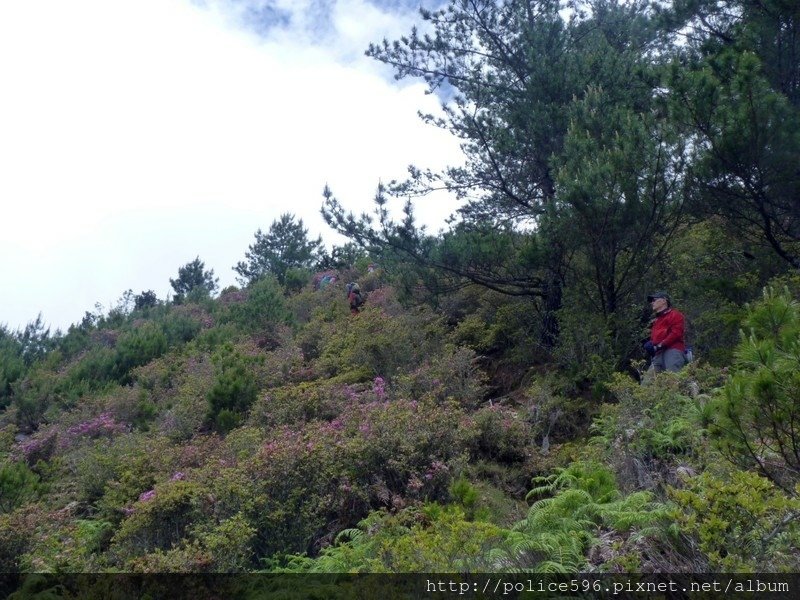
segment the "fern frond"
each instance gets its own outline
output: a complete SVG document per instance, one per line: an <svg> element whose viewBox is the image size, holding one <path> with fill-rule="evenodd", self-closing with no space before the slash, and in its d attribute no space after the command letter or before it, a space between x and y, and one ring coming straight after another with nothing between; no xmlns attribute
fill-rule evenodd
<svg viewBox="0 0 800 600"><path fill-rule="evenodd" d="M343 530L337 534L334 540L335 544L338 544L350 541L351 542L358 542L365 534L364 530L357 528L349 528Z"/></svg>

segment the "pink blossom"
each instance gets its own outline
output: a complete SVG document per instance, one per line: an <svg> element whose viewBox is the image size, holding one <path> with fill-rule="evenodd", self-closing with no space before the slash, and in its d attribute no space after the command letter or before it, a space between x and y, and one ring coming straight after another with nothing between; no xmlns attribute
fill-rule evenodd
<svg viewBox="0 0 800 600"><path fill-rule="evenodd" d="M21 454L27 462L34 462L38 458L46 458L54 449L57 438L57 431L53 428L41 431L29 438L19 442L13 453L14 458L18 458Z"/></svg>
<svg viewBox="0 0 800 600"><path fill-rule="evenodd" d="M109 435L126 431L127 427L123 424L116 421L107 411L95 417L69 428L66 433L68 437L98 437L104 435Z"/></svg>
<svg viewBox="0 0 800 600"><path fill-rule="evenodd" d="M385 388L385 380L379 376L374 379L373 386L373 391L378 399L379 400L384 400L386 395Z"/></svg>
<svg viewBox="0 0 800 600"><path fill-rule="evenodd" d="M155 497L156 493L154 489L141 493L138 499L141 502L147 502L151 500L151 499Z"/></svg>
<svg viewBox="0 0 800 600"><path fill-rule="evenodd" d="M183 472L177 471L179 472L174 473L171 478L170 481L174 481L183 480L185 479L185 475Z"/></svg>

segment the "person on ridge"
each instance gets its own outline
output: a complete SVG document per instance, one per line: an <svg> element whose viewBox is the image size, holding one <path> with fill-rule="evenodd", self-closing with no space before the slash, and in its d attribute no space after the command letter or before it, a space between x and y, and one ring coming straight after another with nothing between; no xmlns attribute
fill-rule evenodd
<svg viewBox="0 0 800 600"><path fill-rule="evenodd" d="M686 363L685 353L686 349L684 336L685 332L685 320L683 314L672 307L671 300L668 294L664 292L656 292L646 297L655 315L651 329L650 338L643 343L643 348L652 359L649 371L651 374L665 371L678 372Z"/></svg>
<svg viewBox="0 0 800 600"><path fill-rule="evenodd" d="M354 315L359 313L359 309L364 302L364 298L360 291L359 283L350 283L347 287L348 297L351 313Z"/></svg>

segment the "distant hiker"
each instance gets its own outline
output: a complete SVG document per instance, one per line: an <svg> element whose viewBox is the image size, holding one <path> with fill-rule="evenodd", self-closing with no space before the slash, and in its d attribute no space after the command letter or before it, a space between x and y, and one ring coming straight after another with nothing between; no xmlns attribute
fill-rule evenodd
<svg viewBox="0 0 800 600"><path fill-rule="evenodd" d="M364 303L364 298L360 290L358 283L349 283L347 286L347 291L351 314L358 314L360 308Z"/></svg>
<svg viewBox="0 0 800 600"><path fill-rule="evenodd" d="M337 280L335 271L323 271L315 274L312 280L315 290L322 290Z"/></svg>
<svg viewBox="0 0 800 600"><path fill-rule="evenodd" d="M335 282L337 278L333 275L327 274L320 279L318 287L319 290L325 289L329 285Z"/></svg>
<svg viewBox="0 0 800 600"><path fill-rule="evenodd" d="M672 307L671 300L668 294L664 292L657 292L646 297L656 318L652 321L650 337L643 344L643 348L651 358L651 364L648 375L665 371L677 372L686 364L687 360L685 355L686 349L684 336L685 330L685 320L683 314Z"/></svg>

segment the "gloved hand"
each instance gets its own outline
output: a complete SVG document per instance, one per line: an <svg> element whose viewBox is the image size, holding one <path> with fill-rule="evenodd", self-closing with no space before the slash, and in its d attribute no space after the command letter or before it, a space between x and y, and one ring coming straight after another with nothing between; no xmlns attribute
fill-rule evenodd
<svg viewBox="0 0 800 600"><path fill-rule="evenodd" d="M643 348L647 354L651 357L655 355L656 351L654 344L650 340L646 340L642 345Z"/></svg>

